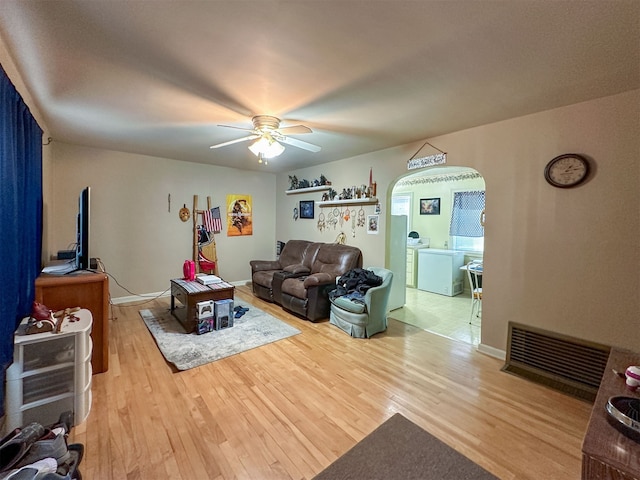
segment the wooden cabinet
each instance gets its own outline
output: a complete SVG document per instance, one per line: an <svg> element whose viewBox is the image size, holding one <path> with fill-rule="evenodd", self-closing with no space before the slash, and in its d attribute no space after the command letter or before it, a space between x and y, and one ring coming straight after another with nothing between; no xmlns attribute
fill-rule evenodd
<svg viewBox="0 0 640 480"><path fill-rule="evenodd" d="M53 310L57 310L77 306L88 309L92 313L93 319L93 327L91 333L91 337L93 341L93 352L91 362L93 373L101 373L108 370L108 361L109 317L108 313L109 295L108 276L103 273L95 273L84 271L80 271L65 275L54 275L42 274L35 280L35 300Z"/></svg>
<svg viewBox="0 0 640 480"><path fill-rule="evenodd" d="M629 365L640 365L640 354L618 349L612 349L609 359L602 378L583 443L582 480L631 480L640 479L640 444L626 436L609 423L608 414L605 408L609 398L613 396L623 396L638 397L640 394L629 390L625 384L625 380L614 374L613 370L624 372Z"/></svg>

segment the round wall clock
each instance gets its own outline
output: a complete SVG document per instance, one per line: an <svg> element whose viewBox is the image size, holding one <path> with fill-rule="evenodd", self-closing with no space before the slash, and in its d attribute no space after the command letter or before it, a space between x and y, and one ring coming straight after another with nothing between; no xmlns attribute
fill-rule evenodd
<svg viewBox="0 0 640 480"><path fill-rule="evenodd" d="M584 156L577 154L563 154L552 159L547 165L544 171L544 175L547 182L553 186L560 188L568 188L577 186L587 179L589 172L589 164L587 160Z"/></svg>

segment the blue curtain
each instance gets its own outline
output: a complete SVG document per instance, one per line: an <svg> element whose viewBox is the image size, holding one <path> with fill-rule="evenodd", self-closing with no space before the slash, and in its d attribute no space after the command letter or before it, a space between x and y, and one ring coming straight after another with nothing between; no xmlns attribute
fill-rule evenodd
<svg viewBox="0 0 640 480"><path fill-rule="evenodd" d="M13 335L21 319L29 314L35 295L34 282L41 269L42 223L42 131L0 64L0 231L2 235L0 242L0 282L2 294L0 301L0 375L4 386L6 368L11 364L13 356ZM0 395L0 412L4 415L4 395Z"/></svg>
<svg viewBox="0 0 640 480"><path fill-rule="evenodd" d="M480 216L485 207L485 191L467 191L465 192L454 192L453 206L450 227L450 236L477 237L484 237L484 229L480 222Z"/></svg>

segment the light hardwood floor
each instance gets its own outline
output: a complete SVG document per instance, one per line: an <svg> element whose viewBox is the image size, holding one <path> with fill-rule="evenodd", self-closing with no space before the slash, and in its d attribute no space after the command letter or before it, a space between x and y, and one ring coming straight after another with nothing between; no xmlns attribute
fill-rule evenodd
<svg viewBox="0 0 640 480"><path fill-rule="evenodd" d="M471 300L469 291L453 297L428 292L413 288L406 288L406 305L389 313L390 317L430 332L477 346L480 342L481 336L480 326L482 320L474 315L471 319Z"/></svg>
<svg viewBox="0 0 640 480"><path fill-rule="evenodd" d="M299 329L301 334L188 371L173 374L139 316L139 308L168 308L168 298L156 300L143 306L114 306L110 332L110 370L93 377L93 403L88 419L73 429L70 440L86 445L81 468L85 480L128 479L311 479L397 411L502 479L568 480L580 478L581 444L592 405L500 371L503 362L477 352L472 345L439 336L391 319L387 331L367 340L353 339L327 322L311 323L283 312L280 307L255 299L246 286L236 290L236 304L257 306Z"/></svg>

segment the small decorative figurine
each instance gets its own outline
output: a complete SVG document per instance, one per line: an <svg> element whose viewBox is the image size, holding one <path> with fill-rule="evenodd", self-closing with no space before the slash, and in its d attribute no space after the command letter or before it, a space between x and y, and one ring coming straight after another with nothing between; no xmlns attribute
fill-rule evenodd
<svg viewBox="0 0 640 480"><path fill-rule="evenodd" d="M625 370L626 383L627 387L633 391L635 391L640 385L640 366L630 366Z"/></svg>

